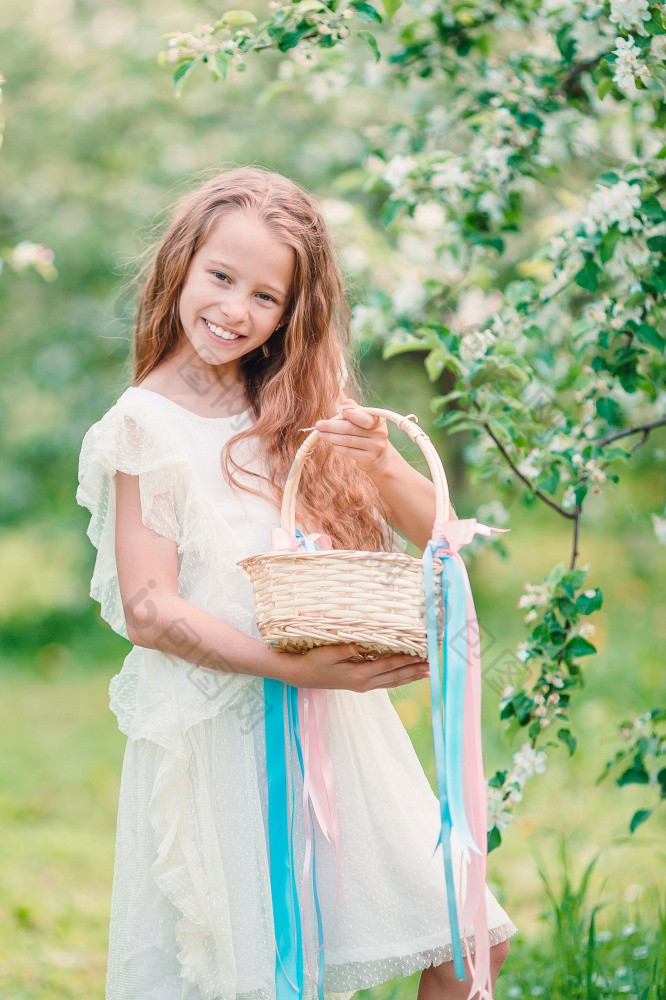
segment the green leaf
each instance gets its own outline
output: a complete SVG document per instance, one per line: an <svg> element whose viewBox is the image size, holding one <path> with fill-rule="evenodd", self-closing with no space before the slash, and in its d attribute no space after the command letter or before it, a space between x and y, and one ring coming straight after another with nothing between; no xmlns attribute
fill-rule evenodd
<svg viewBox="0 0 666 1000"><path fill-rule="evenodd" d="M180 95L185 79L192 69L196 61L196 59L192 57L181 61L177 66L174 72L172 82L175 94Z"/></svg>
<svg viewBox="0 0 666 1000"><path fill-rule="evenodd" d="M630 832L633 833L637 827L646 821L652 814L653 810L649 809L640 809L635 812L630 822L629 827Z"/></svg>
<svg viewBox="0 0 666 1000"><path fill-rule="evenodd" d="M303 27L293 31L286 31L281 34L277 41L277 46L280 51L287 51L297 46L300 41L304 36L312 31L311 25L304 24Z"/></svg>
<svg viewBox="0 0 666 1000"><path fill-rule="evenodd" d="M563 648L563 654L565 658L574 657L580 657L596 653L596 647L581 636L574 636Z"/></svg>
<svg viewBox="0 0 666 1000"><path fill-rule="evenodd" d="M565 728L560 728L557 733L558 738L568 747L569 752L569 756L572 756L577 746L577 740L569 730Z"/></svg>
<svg viewBox="0 0 666 1000"><path fill-rule="evenodd" d="M493 826L489 832L488 830L487 845L487 853L489 853L500 846L501 842L501 835L497 826Z"/></svg>
<svg viewBox="0 0 666 1000"><path fill-rule="evenodd" d="M602 100L607 94L610 90L612 85L612 79L610 76L604 75L600 81L597 88L598 97Z"/></svg>
<svg viewBox="0 0 666 1000"><path fill-rule="evenodd" d="M574 60L575 55L575 42L570 33L570 25L565 25L556 33L556 44L565 61L569 62Z"/></svg>
<svg viewBox="0 0 666 1000"><path fill-rule="evenodd" d="M225 55L218 51L215 55L215 65L219 74L222 79L226 79L228 67L228 61Z"/></svg>
<svg viewBox="0 0 666 1000"><path fill-rule="evenodd" d="M622 418L622 410L617 401L607 396L597 398L595 405L597 413L600 417L612 425L619 426Z"/></svg>
<svg viewBox="0 0 666 1000"><path fill-rule="evenodd" d="M381 58L381 54L375 37L371 32L363 30L356 32L358 37L362 39L368 44L374 56L376 62L379 62Z"/></svg>
<svg viewBox="0 0 666 1000"><path fill-rule="evenodd" d="M245 10L232 10L225 13L216 21L215 28L219 27L217 26L234 28L257 23L258 19L252 12Z"/></svg>
<svg viewBox="0 0 666 1000"><path fill-rule="evenodd" d="M528 376L518 365L502 363L496 359L492 358L483 364L483 366L470 380L470 384L475 387L490 382L508 381L516 385L526 385L529 380Z"/></svg>
<svg viewBox="0 0 666 1000"><path fill-rule="evenodd" d="M435 382L439 377L444 369L445 365L445 360L439 349L431 351L425 359L424 364L429 378L431 382Z"/></svg>
<svg viewBox="0 0 666 1000"><path fill-rule="evenodd" d="M649 784L649 775L644 765L639 753L634 758L632 765L628 768L616 779L616 783L621 787L631 784Z"/></svg>
<svg viewBox="0 0 666 1000"><path fill-rule="evenodd" d="M364 0L352 0L350 6L358 15L363 21L383 23L383 18L375 8Z"/></svg>
<svg viewBox="0 0 666 1000"><path fill-rule="evenodd" d="M382 353L383 360L386 360L400 354L406 353L412 351L423 350L427 351L429 347L428 343L421 339L407 334L399 336L385 344Z"/></svg>
<svg viewBox="0 0 666 1000"><path fill-rule="evenodd" d="M608 262L613 256L616 246L622 236L617 225L613 225L604 235L601 241L599 253L601 261L604 263Z"/></svg>
<svg viewBox="0 0 666 1000"><path fill-rule="evenodd" d="M647 245L649 250L660 252L666 251L666 236L662 235L657 235L647 239Z"/></svg>
<svg viewBox="0 0 666 1000"><path fill-rule="evenodd" d="M634 331L637 337L642 341L662 351L666 345L666 342L658 330L647 324L642 323L635 326Z"/></svg>
<svg viewBox="0 0 666 1000"><path fill-rule="evenodd" d="M660 222L666 219L666 211L663 207L660 202L655 196L652 196L642 203L640 211L642 215L654 222Z"/></svg>
<svg viewBox="0 0 666 1000"><path fill-rule="evenodd" d="M598 287L599 278L601 274L601 269L590 257L575 277L576 283L581 287L591 291L596 291Z"/></svg>
<svg viewBox="0 0 666 1000"><path fill-rule="evenodd" d="M588 597L585 592L579 594L576 600L576 612L582 615L588 615L597 610L603 605L603 595L600 588L595 588L593 596Z"/></svg>
<svg viewBox="0 0 666 1000"><path fill-rule="evenodd" d="M402 0L383 0L383 4L386 15L391 20L395 14L400 8L402 5Z"/></svg>

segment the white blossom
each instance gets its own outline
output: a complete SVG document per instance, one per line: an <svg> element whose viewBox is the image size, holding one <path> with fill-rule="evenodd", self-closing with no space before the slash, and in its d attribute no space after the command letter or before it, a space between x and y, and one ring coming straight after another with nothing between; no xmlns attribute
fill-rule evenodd
<svg viewBox="0 0 666 1000"><path fill-rule="evenodd" d="M532 479L538 476L540 472L540 468L536 463L536 459L541 457L541 452L537 449L532 449L524 460L517 464L517 468L518 472L527 478Z"/></svg>
<svg viewBox="0 0 666 1000"><path fill-rule="evenodd" d="M399 314L409 313L419 308L425 300L426 296L426 292L422 284L417 281L405 281L394 294L392 298L392 303L394 311Z"/></svg>
<svg viewBox="0 0 666 1000"><path fill-rule="evenodd" d="M501 831L505 829L511 822L511 814L506 808L502 791L488 786L487 791L487 829L490 830L495 826Z"/></svg>
<svg viewBox="0 0 666 1000"><path fill-rule="evenodd" d="M610 11L609 20L620 27L630 31L636 30L640 34L648 34L643 27L643 22L650 20L649 4L648 0L610 0Z"/></svg>
<svg viewBox="0 0 666 1000"><path fill-rule="evenodd" d="M653 529L658 542L662 544L666 545L666 518L653 513L651 516L652 519Z"/></svg>
<svg viewBox="0 0 666 1000"><path fill-rule="evenodd" d="M383 172L382 177L391 187L396 188L402 183L416 166L416 162L413 157L397 154L390 159Z"/></svg>
<svg viewBox="0 0 666 1000"><path fill-rule="evenodd" d="M640 49L636 45L633 38L625 39L617 36L615 52L617 58L614 67L613 80L621 91L628 97L632 98L636 96L638 91L635 85L635 80L639 79L645 84L650 76L649 68L643 63L639 62Z"/></svg>
<svg viewBox="0 0 666 1000"><path fill-rule="evenodd" d="M496 338L489 330L467 332L460 338L460 357L466 361L471 361L478 360L483 357Z"/></svg>
<svg viewBox="0 0 666 1000"><path fill-rule="evenodd" d="M575 491L573 487L569 486L566 490L563 496L562 501L562 507L565 509L570 509L575 506L576 500Z"/></svg>
<svg viewBox="0 0 666 1000"><path fill-rule="evenodd" d="M525 592L520 598L518 602L518 608L529 608L540 607L546 605L552 596L552 585L549 583L545 583L533 585L525 582Z"/></svg>
<svg viewBox="0 0 666 1000"><path fill-rule="evenodd" d="M480 211L486 213L493 222L499 222L503 219L504 213L503 209L505 204L502 198L492 191L485 191L479 198L477 202L477 206Z"/></svg>
<svg viewBox="0 0 666 1000"><path fill-rule="evenodd" d="M444 224L446 220L446 214L444 208L440 203L433 200L431 200L418 204L413 215L415 225L420 229L429 230L436 230L441 228Z"/></svg>
<svg viewBox="0 0 666 1000"><path fill-rule="evenodd" d="M431 178L431 186L435 188L448 188L465 187L469 179L468 171L463 170L460 164L454 157L448 160L434 165L433 168L434 172Z"/></svg>
<svg viewBox="0 0 666 1000"><path fill-rule="evenodd" d="M520 642L517 647L517 657L520 661L524 663L529 659L530 655L530 648L528 642Z"/></svg>
<svg viewBox="0 0 666 1000"><path fill-rule="evenodd" d="M545 772L546 768L546 754L540 751L538 752L528 743L524 743L519 751L513 754L514 769L515 773L520 774L524 780L535 774L541 774Z"/></svg>
<svg viewBox="0 0 666 1000"><path fill-rule="evenodd" d="M592 459L586 461L584 466L589 476L592 481L602 483L606 482L607 476L599 466L596 460Z"/></svg>
<svg viewBox="0 0 666 1000"><path fill-rule="evenodd" d="M596 633L596 627L590 622L582 621L572 630L572 634L580 636L586 639L590 638Z"/></svg>
<svg viewBox="0 0 666 1000"><path fill-rule="evenodd" d="M624 233L641 228L641 223L634 213L641 206L641 190L640 185L635 183L629 184L626 180L622 180L609 187L598 185L588 203L588 214L581 220L585 231L591 236L598 231L605 233L614 223L618 223L619 230Z"/></svg>

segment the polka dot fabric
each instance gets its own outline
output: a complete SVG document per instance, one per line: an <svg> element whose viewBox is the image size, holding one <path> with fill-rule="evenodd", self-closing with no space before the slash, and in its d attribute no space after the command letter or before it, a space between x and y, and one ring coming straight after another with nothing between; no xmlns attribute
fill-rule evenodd
<svg viewBox="0 0 666 1000"><path fill-rule="evenodd" d="M262 678L199 667L187 660L187 629L183 626L182 658L135 645L110 683L110 705L127 740L120 787L105 1000L275 1000L275 954L267 846L267 802ZM340 818L342 871L338 904L335 910L335 858L332 846L316 831L317 888L325 927L325 996L347 1000L354 992L452 959L441 854L433 855L439 828L440 807L386 689L364 692L328 691L332 755ZM178 545L179 594L239 630L258 639L251 582L235 562L270 548L270 528L279 525L279 512L268 495L258 498L230 489L221 472L219 456L223 443L252 421L251 412L223 418L201 417L153 391L131 386L86 434L81 447L77 501L91 512L88 535L97 550L90 592L111 628L128 637L115 564L115 470L139 476L143 523ZM517 929L486 887L491 944L508 939ZM293 824L297 871L302 871L305 844L299 807ZM254 437L243 456L248 467L266 472ZM295 753L289 762L295 785L295 803L301 802L302 781ZM404 551L406 543L386 527L386 547ZM304 999L316 1000L316 986L305 972ZM316 955L316 923L310 902L309 940Z"/></svg>

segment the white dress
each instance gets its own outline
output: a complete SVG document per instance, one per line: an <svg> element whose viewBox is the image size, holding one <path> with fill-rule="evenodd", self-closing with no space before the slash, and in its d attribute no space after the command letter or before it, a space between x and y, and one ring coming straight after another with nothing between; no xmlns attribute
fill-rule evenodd
<svg viewBox="0 0 666 1000"><path fill-rule="evenodd" d="M184 621L172 626L181 638L183 658L134 645L110 683L110 706L127 738L120 787L105 1000L275 1000L275 948L266 834L265 732L262 724L263 678L196 666L185 658L191 637ZM432 857L439 832L439 804L386 689L368 691L328 690L331 750L338 803L341 846L340 894L335 915L335 854L317 828L316 853L317 888L324 922L326 995L348 999L354 992L452 959L441 850ZM115 469L139 476L143 523L178 544L179 595L233 627L259 640L251 582L236 561L269 549L270 528L279 525L279 512L270 500L234 491L226 484L218 461L222 443L252 422L251 411L231 417L201 417L154 391L132 385L85 435L80 454L77 502L91 511L88 534L97 551L90 592L111 628L128 638L115 565ZM517 929L486 887L491 944L508 939ZM296 822L295 849L299 873L304 852L302 833ZM260 470L253 437L245 453L247 463ZM305 971L305 1000L316 998L316 986ZM150 601L150 580L132 601ZM295 766L296 802L300 802L299 772Z"/></svg>

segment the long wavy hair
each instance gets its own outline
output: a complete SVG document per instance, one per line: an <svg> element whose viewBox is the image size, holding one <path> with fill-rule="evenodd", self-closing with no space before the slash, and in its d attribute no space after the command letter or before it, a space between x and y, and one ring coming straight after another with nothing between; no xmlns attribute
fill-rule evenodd
<svg viewBox="0 0 666 1000"><path fill-rule="evenodd" d="M269 337L267 357L259 347L241 358L241 375L255 420L251 426L233 436L221 450L221 468L228 484L253 494L266 496L265 492L237 481L238 472L265 480L279 510L287 477L296 451L306 436L299 428L312 427L317 419L331 417L338 409L342 394L342 372L346 377L343 393L361 403L362 387L350 345L350 312L331 234L314 197L284 175L258 167L235 167L215 174L177 202L163 234L149 249L148 258L131 283L140 289L131 363L133 383L138 384L161 362L175 351L186 335L179 320L179 297L192 258L222 214L242 210L267 227L274 238L295 250L295 266L290 298L284 314L288 320ZM335 451L329 442L320 439L302 469L296 505L296 519L308 531L323 531L331 537L334 548L381 551L393 546L393 531L388 523L389 507L375 484L351 459ZM267 459L270 478L242 467L230 453L241 440L258 436Z"/></svg>

